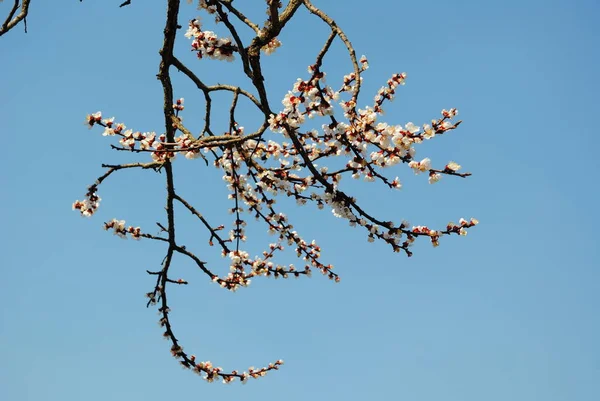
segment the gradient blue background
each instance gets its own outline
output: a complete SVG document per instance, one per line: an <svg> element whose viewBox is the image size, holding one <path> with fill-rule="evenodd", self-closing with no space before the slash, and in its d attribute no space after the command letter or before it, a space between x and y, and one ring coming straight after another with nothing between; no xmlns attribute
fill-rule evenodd
<svg viewBox="0 0 600 401"><path fill-rule="evenodd" d="M178 258L172 272L192 285L171 290L172 317L186 350L227 369L244 369L281 358L287 362L281 370L244 386L206 383L178 366L161 336L155 309L145 309L144 295L154 283L144 270L158 268L165 249L150 242L124 241L101 230L102 222L118 216L153 233L164 203L163 176L131 170L108 180L99 191L103 199L99 214L88 220L71 211L71 205L101 173L100 163L130 161L132 156L111 152L100 130L88 131L82 124L86 114L100 110L137 130L161 130L162 89L156 78L164 19L164 2L136 2L120 10L117 2L32 2L27 35L20 26L0 39L0 123L3 147L0 199L2 263L0 285L0 400L159 400L183 398L221 400L353 400L376 399L467 401L600 401L600 283L598 243L598 128L600 55L597 1L401 1L315 1L346 31L358 53L370 57L361 105L371 104L374 93L395 72L407 71L409 79L384 117L390 123L426 123L444 108L457 107L464 122L459 130L418 147L418 156L429 156L438 167L453 159L475 174L467 180L445 177L435 186L401 166L396 170L405 187L396 193L372 184L357 185L359 200L385 218L440 227L461 217L476 217L482 222L464 238L443 238L437 250L422 240L415 246L413 259L393 253L383 244L368 244L364 233L313 207L284 209L307 240L317 239L343 279L338 286L321 277L284 281L256 279L250 288L231 294L212 285L188 261ZM284 46L264 62L273 106L305 71L327 36L327 28L303 10L281 36ZM177 163L178 188L218 224L232 220L222 210L227 197L218 171L181 158ZM206 82L247 82L236 72L239 65L194 60L182 31L176 51ZM185 123L196 132L202 127L202 96L174 70L175 94L186 98ZM226 270L219 257L202 248L207 240L195 221L179 220L182 235L217 272ZM351 69L338 43L324 63L332 84ZM249 107L238 110L239 122L250 130L257 120ZM265 18L261 1L245 7L237 5L260 22ZM181 24L198 15L195 6L182 5ZM228 107L230 96L221 96L223 107ZM0 11L4 16L10 4L3 2Z"/></svg>

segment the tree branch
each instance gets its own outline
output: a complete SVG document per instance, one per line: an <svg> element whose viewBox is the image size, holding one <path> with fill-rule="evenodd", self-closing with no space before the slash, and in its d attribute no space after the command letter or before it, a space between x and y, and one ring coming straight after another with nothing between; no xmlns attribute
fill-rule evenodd
<svg viewBox="0 0 600 401"><path fill-rule="evenodd" d="M19 0L14 0L14 4L12 8L4 22L0 27L0 37L6 33L16 26L19 22L23 20L25 24L25 33L27 33L26 24L26 19L29 9L30 0L23 0L20 6L21 10L19 14L15 16L15 14L19 7Z"/></svg>

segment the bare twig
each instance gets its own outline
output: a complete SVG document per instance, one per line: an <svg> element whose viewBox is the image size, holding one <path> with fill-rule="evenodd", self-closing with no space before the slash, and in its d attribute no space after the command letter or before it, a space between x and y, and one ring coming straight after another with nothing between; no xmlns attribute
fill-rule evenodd
<svg viewBox="0 0 600 401"><path fill-rule="evenodd" d="M26 19L29 10L30 0L22 0L22 4L18 4L20 0L14 0L14 4L12 8L4 22L0 27L0 37L6 33L17 25L20 21L24 21L25 25L25 32L27 32L26 23ZM20 14L15 15L20 5L21 9Z"/></svg>

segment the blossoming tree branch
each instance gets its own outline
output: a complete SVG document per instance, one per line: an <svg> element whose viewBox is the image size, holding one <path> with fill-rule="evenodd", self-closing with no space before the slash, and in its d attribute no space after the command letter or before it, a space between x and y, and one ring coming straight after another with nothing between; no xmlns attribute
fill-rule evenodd
<svg viewBox="0 0 600 401"><path fill-rule="evenodd" d="M174 44L180 27L180 0L168 0L158 76L164 90L164 127L156 129L161 133L137 131L99 112L88 115L84 123L115 142L110 145L113 150L143 155L144 160L125 164L104 164L105 171L88 189L84 199L75 202L72 207L84 216L93 216L100 206L99 188L116 172L133 169L150 170L162 173L166 181L166 223L158 223L161 232L154 234L116 219L106 222L104 228L119 236L160 242L166 246L166 254L160 267L147 273L156 278L154 286L147 294L149 305L157 305L164 334L171 344L171 353L181 364L209 381L245 382L279 368L284 361L278 360L263 367L244 370L224 370L185 351L177 337L169 314L168 289L189 283L170 274L175 254L187 257L215 284L230 292L248 286L252 279L268 276L287 278L319 273L335 282L341 281L332 265L322 260L320 246L313 240L306 240L296 231L285 213L277 208L276 197L290 197L302 206L330 209L335 216L364 232L369 241L383 241L394 251L411 256L411 244L420 238L437 246L444 235L464 235L478 221L461 219L438 229L386 218L362 206L352 194L341 189L343 179L363 180L395 191L403 186L394 172L404 166L436 184L443 176L468 177L455 161L436 165L429 158L415 159L415 148L423 142L451 132L460 126L455 108L446 109L429 123L417 125L410 122L403 125L381 121L383 109L406 79L406 73L393 74L375 95L371 104L359 107L362 78L369 65L365 57L357 58L350 40L335 21L308 0L266 1L267 21L261 25L251 20L230 0L200 0L198 8L217 22L224 35L207 30L200 19L191 19L184 35L201 63L208 59L239 63L248 81L247 87L207 83L174 54ZM277 38L302 6L331 31L306 74L293 83L281 103L272 101L262 73L263 60L283 44ZM231 221L214 221L175 188L174 163L191 163L200 158L200 163L211 164L221 172L229 193ZM187 244L178 241L176 219L189 217L196 219L206 232L210 245L227 258L228 272L221 275ZM203 128L183 125L184 100L176 96L171 77L174 71L185 75L202 93L206 101ZM326 73L321 66L333 43L340 40L350 59L347 76L325 80ZM252 257L246 249L246 225L253 219L274 237L274 242L266 245L261 255ZM226 133L216 132L211 125L212 97L221 91L231 94ZM248 99L263 121L255 132L246 132L235 111L241 97ZM292 247L301 261L298 266L274 262L285 247ZM305 128L310 118L322 122L320 129ZM253 32L251 40L243 40L239 31L242 27ZM177 204L190 211L184 216L176 216L175 208Z"/></svg>

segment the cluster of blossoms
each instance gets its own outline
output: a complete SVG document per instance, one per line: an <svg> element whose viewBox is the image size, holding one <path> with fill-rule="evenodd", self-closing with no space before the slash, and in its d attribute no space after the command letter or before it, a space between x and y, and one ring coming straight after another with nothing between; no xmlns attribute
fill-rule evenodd
<svg viewBox="0 0 600 401"><path fill-rule="evenodd" d="M296 129L300 127L305 121L306 117L311 118L319 116L333 115L333 102L339 97L339 93L334 92L327 87L325 90L320 90L320 85L324 83L325 77L325 73L317 71L313 71L311 79L305 81L299 78L294 85L291 91L286 94L282 101L284 108L280 113L271 115L268 121L269 122L271 131L286 134L289 128Z"/></svg>
<svg viewBox="0 0 600 401"><path fill-rule="evenodd" d="M356 72L352 72L343 76L343 82L341 87L338 92L349 92L353 91L362 84L362 76L359 76L357 86L357 76ZM363 72L369 68L368 59L363 54L359 60L360 64L360 71ZM316 70L318 69L318 65L312 65L308 67L308 72L312 74ZM354 105L356 100L357 99L353 99Z"/></svg>
<svg viewBox="0 0 600 401"><path fill-rule="evenodd" d="M310 276L314 267L338 283L340 277L332 271L333 265L320 263L320 248L314 241L308 242L301 238L288 222L285 214L277 212L273 209L274 200L268 196L283 192L289 195L295 194L299 197L312 184L312 180L302 179L284 170L273 170L257 166L255 161L278 158L283 165L288 164L284 159L293 153L291 145L269 141L266 145L255 140L249 140L240 144L239 148L231 147L224 148L221 156L215 159L214 165L225 172L224 178L231 193L228 197L237 203L230 211L236 218L227 238L221 238L217 232L225 226L215 228L211 236L217 238L224 255L229 255L232 259L229 274L222 278L216 275L211 275L211 279L222 287L233 291L250 284L252 277L261 276L280 278L297 277L301 275ZM138 151L150 151L155 162L164 162L167 154L172 161L176 153L183 152L188 159L200 156L201 146L186 133L176 137L173 144L166 143L164 134L160 135L157 141L154 133L148 134L125 130L125 124L114 124L114 118L102 120L102 114L98 112L86 117L86 124L104 126L104 136L120 136L121 150ZM251 258L247 252L239 249L239 242L246 242L245 228L247 223L240 213L250 212L255 218L264 222L270 234L279 233L279 243L269 245L269 251L264 251L262 257ZM294 265L282 266L271 261L276 251L284 249L283 242L295 247L295 251L306 263L303 269L297 269ZM132 227L127 229L117 219L105 224L105 229L112 228L120 236L130 233L135 239L140 237L139 227L135 233ZM242 137L245 129L235 124L232 133L233 137ZM178 111L183 109L183 99L178 99L173 105L173 109ZM205 149L218 150L218 146L206 146ZM230 244L237 242L234 250L230 249ZM256 166L261 171L254 171Z"/></svg>
<svg viewBox="0 0 600 401"><path fill-rule="evenodd" d="M245 287L249 285L252 277L261 276L279 278L299 277L303 275L310 277L312 273L312 268L316 268L333 280L339 283L340 277L332 271L333 265L325 265L319 262L321 248L314 241L307 243L299 237L297 233L294 232L289 235L288 245L296 245L295 251L297 255L303 259L306 263L303 269L297 269L293 263L285 266L272 262L276 250L284 250L281 240L286 234L280 234L280 242L269 244L270 251L264 251L261 257L257 256L252 259L247 252L242 250L228 250L228 246L223 248L222 255L227 256L231 259L230 272L225 278L213 277L213 281L219 283L221 287L234 291L241 286Z"/></svg>
<svg viewBox="0 0 600 401"><path fill-rule="evenodd" d="M198 361L195 355L187 355L182 347L175 341L170 350L172 356L178 360L183 368L188 369L199 375L208 382L215 382L221 379L224 384L229 384L237 380L244 384L251 378L255 379L266 376L269 371L278 370L285 362L281 359L268 364L268 366L260 368L249 367L247 371L239 372L236 369L227 374L221 367L215 366L209 361ZM160 311L163 315L159 321L159 326L164 327L169 326L168 314L171 310L161 308ZM164 338L173 338L169 328L164 334Z"/></svg>
<svg viewBox="0 0 600 401"><path fill-rule="evenodd" d="M273 207L275 202L272 196L282 191L290 196L294 192L298 197L304 189L301 180L296 180L288 175L286 180L281 179L285 171L272 171L252 163L252 159L267 160L274 155L281 155L286 153L285 147L277 145L272 141L264 145L251 139L237 148L224 149L222 156L215 160L215 166L224 170L224 179L230 192L229 198L236 202L230 213L235 214L234 226L225 240L220 241L222 248L222 255L231 257L230 275L224 280L218 280L221 286L234 290L241 286L249 285L250 278L258 275L280 277L286 278L290 276L311 275L311 268L318 269L332 280L339 281L339 277L330 270L334 267L320 262L320 247L313 241L309 243L300 237L289 223L286 214L276 212ZM240 242L246 242L245 227L248 224L241 213L247 212L267 225L268 234L279 234L278 243L269 244L269 251L263 252L263 257L250 258L248 253L239 249ZM293 265L285 266L277 265L270 260L276 251L285 249L283 243L295 247L296 254L306 262L304 269L297 270ZM236 242L236 249L232 250L225 244Z"/></svg>
<svg viewBox="0 0 600 401"><path fill-rule="evenodd" d="M429 183L432 184L439 181L442 175L441 173L452 175L461 175L456 172L462 167L460 165L452 161L448 163L442 171L435 170L431 168L431 162L429 158L425 158L419 162L415 161L414 160L408 163L408 166L414 170L416 174L427 171L429 172Z"/></svg>
<svg viewBox="0 0 600 401"><path fill-rule="evenodd" d="M457 233L462 236L466 236L467 235L467 231L466 229L474 226L478 224L480 222L476 219L472 218L468 221L462 218L461 218L458 225L452 222L450 222L447 226L447 231Z"/></svg>
<svg viewBox="0 0 600 401"><path fill-rule="evenodd" d="M265 45L260 49L267 55L271 55L275 50L281 46L281 42L276 38L273 38Z"/></svg>
<svg viewBox="0 0 600 401"><path fill-rule="evenodd" d="M186 135L182 135L175 138L176 143L178 151L184 151L184 157L188 159L195 159L203 156L202 155L199 148L193 148L194 141Z"/></svg>
<svg viewBox="0 0 600 401"><path fill-rule="evenodd" d="M442 174L465 176L470 175L456 173L460 166L452 161L442 170L432 169L430 159L426 158L419 162L413 160L416 153L414 145L456 128L461 122L452 123L448 120L457 114L457 109L443 110L441 119L432 120L431 125L418 126L410 122L403 126L377 122L378 115L383 112L382 103L386 100L393 100L396 87L405 83L406 74L396 74L388 81L388 85L379 90L373 107L356 110L356 102L352 99L340 103L349 122L339 122L332 115L332 100L338 100L340 92L352 90L356 78L354 73L345 76L342 88L337 92L319 82L324 76L316 66L310 66L312 77L306 81L299 80L294 87L283 99L284 111L270 116L270 129L288 136L291 131L295 134L307 158L312 162L330 156L351 155L344 168L329 173L326 168L321 168L321 176L332 184L321 197L313 195L310 198L322 206L323 202L332 205L334 216L350 218L352 213L345 197L340 197L336 190L343 173L349 172L354 179L362 178L369 182L381 180L391 188L402 188L398 177L391 179L382 175L378 170L401 163L406 163L418 173L428 171L430 176L430 183L436 182ZM303 123L306 116L312 117L316 114L330 116L331 122L322 126L322 134L312 131L304 134L297 132L297 127ZM308 161L298 158L298 152L289 151L294 158L290 165L289 171ZM310 184L318 181L314 176L304 178ZM367 69L367 60L362 58L363 69Z"/></svg>
<svg viewBox="0 0 600 401"><path fill-rule="evenodd" d="M197 52L198 59L199 58L207 57L211 59L230 61L234 60L233 54L238 51L238 49L229 38L219 38L213 31L201 31L201 24L199 19L194 19L189 22L188 29L185 34L186 38L192 39L192 49Z"/></svg>
<svg viewBox="0 0 600 401"><path fill-rule="evenodd" d="M456 108L449 111L443 110L441 119L432 121L431 125L425 124L421 127L410 122L403 126L377 122L378 115L383 112L382 103L386 100L393 100L396 86L404 84L406 74L396 74L388 81L388 85L379 90L373 107L356 110L356 102L352 99L340 103L349 122L338 122L333 115L333 101L338 100L341 92L352 90L356 78L354 73L345 76L342 88L336 92L321 82L324 77L316 65L309 67L312 77L306 81L298 80L291 91L283 99L284 110L271 116L269 122L271 130L288 135L289 130L295 130L305 121L305 117L322 116L330 116L331 122L322 126L323 135L313 132L304 134L296 133L300 143L312 162L330 156L351 155L344 169L329 173L324 173L322 177L331 178L336 185L343 173L350 172L354 179L362 178L370 182L380 179L391 188L400 188L401 184L398 178L388 179L376 170L392 166L401 162L408 163L416 172L429 171L431 184L439 179L439 173L432 169L428 157L421 162L412 160L416 152L414 145L457 127L460 122L453 124L448 120L457 113ZM363 57L361 61L363 70L368 67L367 60ZM329 198L335 198L334 191L330 191Z"/></svg>
<svg viewBox="0 0 600 401"><path fill-rule="evenodd" d="M102 112L97 112L86 116L84 124L89 128L98 125L104 127L103 136L120 136L119 142L123 147L118 150L126 150L140 152L150 152L152 159L156 162L163 162L167 160L173 160L177 153L170 149L169 145L166 141L166 137L163 133L157 137L156 132L142 132L129 129L122 123L114 123L114 117L102 119ZM183 108L183 99L179 99L179 104L173 106Z"/></svg>
<svg viewBox="0 0 600 401"><path fill-rule="evenodd" d="M173 104L172 108L178 112L184 110L184 98L181 98L177 99L175 104Z"/></svg>
<svg viewBox="0 0 600 401"><path fill-rule="evenodd" d="M94 184L89 187L84 200L81 201L77 200L72 204L72 209L80 211L82 216L89 217L93 215L98 208L100 203L101 199L97 194L97 188L98 184Z"/></svg>
<svg viewBox="0 0 600 401"><path fill-rule="evenodd" d="M379 113L382 111L381 106L385 100L393 101L398 86L405 85L405 82L407 75L406 73L393 74L391 78L387 82L387 86L380 88L374 98L375 105L374 107L375 111ZM406 128L410 131L408 127Z"/></svg>
<svg viewBox="0 0 600 401"><path fill-rule="evenodd" d="M195 356L191 355L190 357L184 360L180 361L181 365L185 368L191 369L195 373L199 375L208 382L215 382L220 378L224 384L228 384L232 383L237 379L243 384L247 383L250 378L254 378L255 379L266 376L267 373L272 370L278 370L280 366L284 364L284 361L280 359L272 363L265 367L261 368L250 367L247 371L241 372L234 370L230 373L224 373L222 367L215 367L210 361L200 362L196 362ZM172 353L176 358L180 358L180 353L175 346L175 352L172 348Z"/></svg>
<svg viewBox="0 0 600 401"><path fill-rule="evenodd" d="M221 151L221 155L215 158L214 165L225 172L224 178L235 204L229 211L236 216L228 238L220 240L224 252L229 255L231 250L222 244L235 242L236 262L226 278L213 277L221 286L233 290L249 284L250 278L258 274L284 276L283 272L306 273L314 266L333 279L339 280L328 265L322 264L287 222L286 216L273 210L274 197L280 193L295 198L298 204L313 202L320 208L329 205L334 216L348 220L351 226L362 226L367 230L369 242L377 238L390 244L395 251L402 249L410 255L408 249L417 235L428 235L437 247L439 235L452 233L456 231L424 231L420 228L411 230L408 226L395 227L391 222L381 222L359 210L355 199L340 190L340 182L346 173L356 179L362 178L368 182L381 181L391 188L400 189L402 185L398 177L388 178L379 171L404 162L416 173L428 172L430 183L437 182L443 174L469 176L458 172L461 166L451 161L442 169L433 169L429 158L414 160L416 151L414 146L457 127L460 122L453 123L449 120L458 114L457 109L443 110L441 118L419 127L410 121L403 126L377 122L384 100L393 100L396 88L405 82L406 74L394 74L378 92L373 107L357 109L354 101L339 101L340 93L353 90L356 78L353 74L346 75L341 90L336 91L324 84L325 75L317 64L309 67L312 76L307 80L299 79L281 102L284 107L281 112L270 116L269 122L271 130L298 143L244 139L244 129L236 124L226 138L240 138L232 146L223 146L194 138L185 132L175 138L175 144L166 144L164 135L148 134L126 130L123 124L114 124L114 119L102 120L100 112L86 117L86 125L98 124L105 127L104 135L119 135L123 149L138 150L135 144L140 143L139 150L148 150L151 146L154 161L172 160L176 153L183 152L189 160L201 156L201 150ZM280 233L280 241L296 244L298 254L310 263L300 272L271 264L269 268L244 270L244 266L255 266L257 261L239 250L239 243L246 240L243 211L266 223L270 233ZM330 156L348 156L347 162L343 168L331 172L326 166L312 172L307 165ZM303 133L298 130L307 117L327 117L332 122L322 125L322 131L313 130ZM340 104L348 122L337 121L334 115L334 104L337 100ZM172 105L176 113L183 109L183 98ZM365 57L360 60L363 71L369 66Z"/></svg>
<svg viewBox="0 0 600 401"><path fill-rule="evenodd" d="M141 231L140 227L135 227L131 226L127 227L125 225L125 220L112 219L112 220L104 223L104 229L108 231L108 230L112 229L114 234L120 237L125 239L129 233L133 239L138 240L141 238Z"/></svg>

